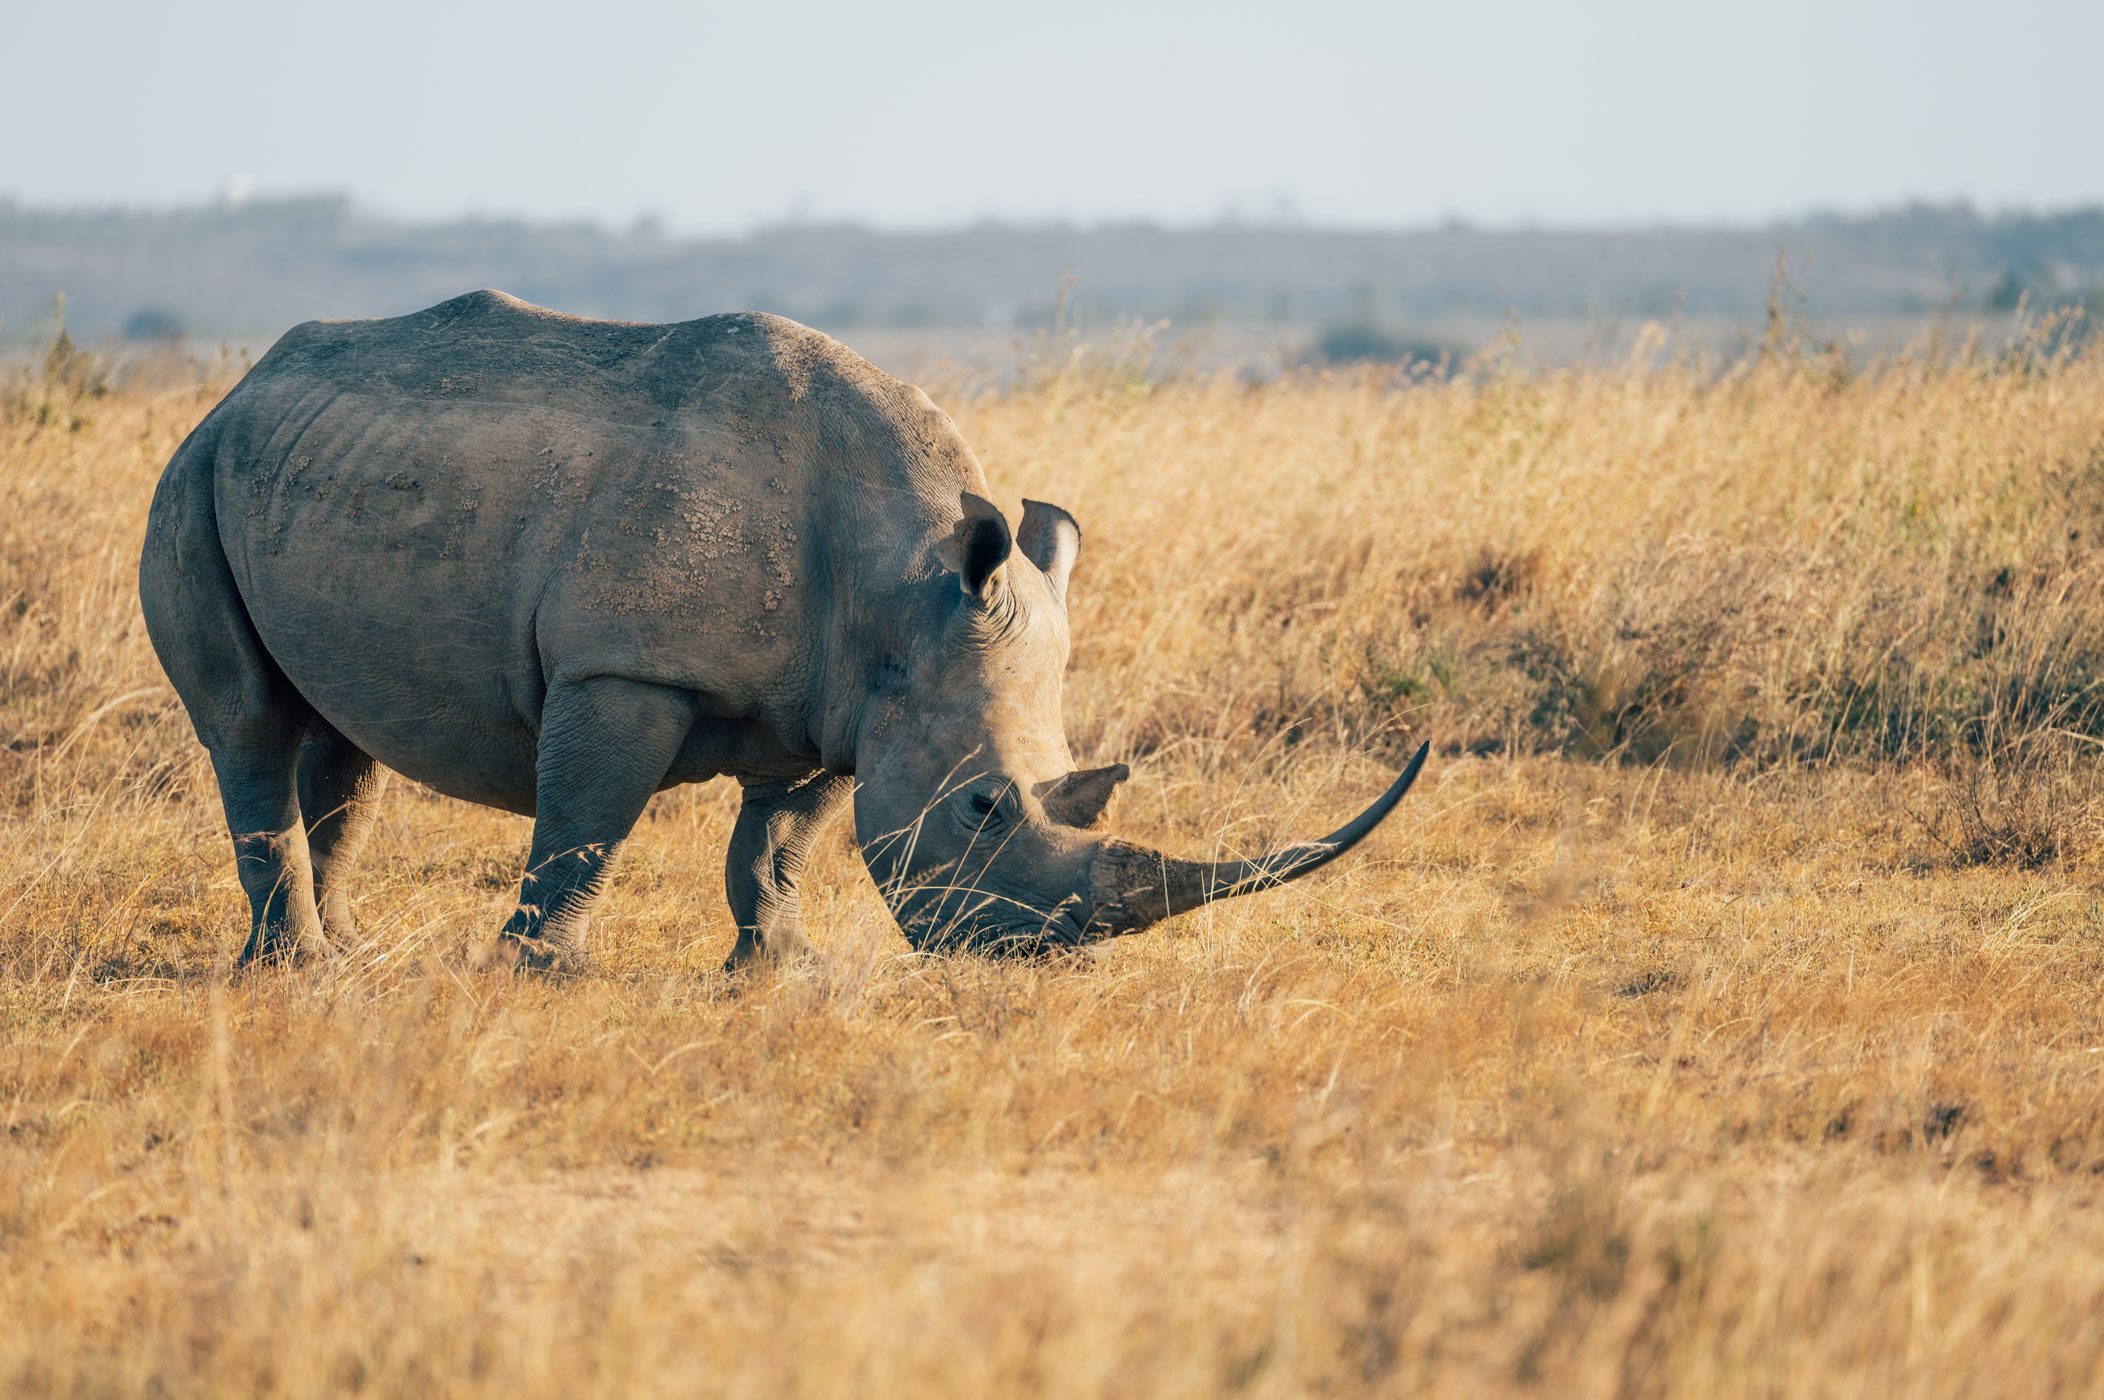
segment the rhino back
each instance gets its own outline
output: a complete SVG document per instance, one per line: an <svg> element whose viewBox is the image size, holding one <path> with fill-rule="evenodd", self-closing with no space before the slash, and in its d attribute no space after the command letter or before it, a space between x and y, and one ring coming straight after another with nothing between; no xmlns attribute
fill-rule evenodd
<svg viewBox="0 0 2104 1400"><path fill-rule="evenodd" d="M951 424L923 397L817 333L778 318L737 314L660 327L597 322L548 313L494 293L475 293L406 318L300 326L274 347L216 415L215 492L220 533L236 582L264 645L314 708L386 763L460 794L517 806L547 684L565 675L616 674L696 691L710 714L772 734L785 752L805 749L817 658L843 590L878 594L910 573L959 488L983 490L983 475Z"/></svg>

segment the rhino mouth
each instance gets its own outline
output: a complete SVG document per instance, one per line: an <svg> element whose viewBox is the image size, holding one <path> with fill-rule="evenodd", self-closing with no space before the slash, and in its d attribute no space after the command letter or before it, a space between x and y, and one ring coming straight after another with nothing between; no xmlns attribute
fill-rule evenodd
<svg viewBox="0 0 2104 1400"><path fill-rule="evenodd" d="M1087 924L1078 917L1081 900L1072 897L1050 912L1031 909L1013 900L968 890L977 907L901 914L898 922L917 951L936 953L967 953L989 957L1027 959L1074 949L1100 938L1089 933Z"/></svg>
<svg viewBox="0 0 2104 1400"><path fill-rule="evenodd" d="M1079 950L1094 940L1072 925L1048 923L1039 926L1016 925L999 928L978 927L967 930L954 931L915 941L916 950L928 953L963 953L1003 960L1027 961Z"/></svg>

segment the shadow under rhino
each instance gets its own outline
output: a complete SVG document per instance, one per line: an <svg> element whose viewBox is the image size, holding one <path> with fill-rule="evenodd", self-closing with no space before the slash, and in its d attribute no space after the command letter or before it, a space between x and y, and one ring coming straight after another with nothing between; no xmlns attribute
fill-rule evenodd
<svg viewBox="0 0 2104 1400"><path fill-rule="evenodd" d="M984 471L953 424L927 397L817 332L774 316L735 313L661 327L577 319L480 291L398 319L303 324L281 338L175 452L154 495L141 565L141 597L152 642L211 756L252 917L244 961L323 952L351 936L351 874L391 769L451 795L535 817L521 897L495 948L519 966L564 967L581 958L588 913L618 850L654 791L727 774L744 787L725 877L739 938L728 965L801 951L797 883L818 832L848 805L867 865L906 936L918 947L1029 953L1129 934L1204 903L1271 887L1318 869L1362 840L1398 802L1424 763L1423 749L1375 803L1332 835L1254 860L1183 861L1094 832L1126 767L1076 770L1061 726L1069 586L1081 532L1064 509L1030 500L1016 529L986 500Z"/></svg>

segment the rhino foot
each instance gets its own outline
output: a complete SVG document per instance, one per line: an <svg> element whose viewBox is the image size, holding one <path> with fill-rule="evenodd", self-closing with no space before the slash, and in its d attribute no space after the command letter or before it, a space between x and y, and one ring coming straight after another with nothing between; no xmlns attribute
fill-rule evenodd
<svg viewBox="0 0 2104 1400"><path fill-rule="evenodd" d="M251 935L236 964L237 970L306 967L322 965L334 959L336 948L325 938L315 933L299 938L286 932L273 936Z"/></svg>
<svg viewBox="0 0 2104 1400"><path fill-rule="evenodd" d="M768 934L756 936L754 930L742 929L737 943L723 965L725 974L737 974L749 969L760 968L780 970L823 961L823 956L799 931L777 928Z"/></svg>
<svg viewBox="0 0 2104 1400"><path fill-rule="evenodd" d="M325 940L338 947L354 946L357 940L357 921L351 911L348 897L339 889L330 891L321 902L320 916Z"/></svg>

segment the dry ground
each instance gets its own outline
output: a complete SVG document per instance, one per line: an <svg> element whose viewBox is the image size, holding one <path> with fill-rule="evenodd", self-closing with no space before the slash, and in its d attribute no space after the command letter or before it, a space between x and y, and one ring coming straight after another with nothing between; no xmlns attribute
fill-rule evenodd
<svg viewBox="0 0 2104 1400"><path fill-rule="evenodd" d="M955 402L1001 496L1060 499L1086 528L1069 709L1082 761L1134 760L1122 831L1189 853L1312 834L1366 799L1419 736L1439 757L1366 854L1322 878L1211 910L1072 964L1008 965L906 956L842 836L823 854L808 905L826 967L738 987L713 972L730 942L718 871L733 805L717 786L668 794L650 812L595 930L594 970L565 984L475 977L463 955L510 907L524 822L397 790L371 853L362 945L325 971L229 977L242 911L206 768L144 642L130 579L151 480L218 388L100 385L91 366L57 362L0 405L0 1388L12 1392L1066 1394L2104 1393L2104 897L2094 776L2104 629L2094 531L2104 527L2104 369L2035 339L2011 355L1909 359L1864 376L1794 351L1723 374L1671 364L1559 377L1484 366L1464 383L1143 384L1110 360L1039 366L1015 391Z"/></svg>

